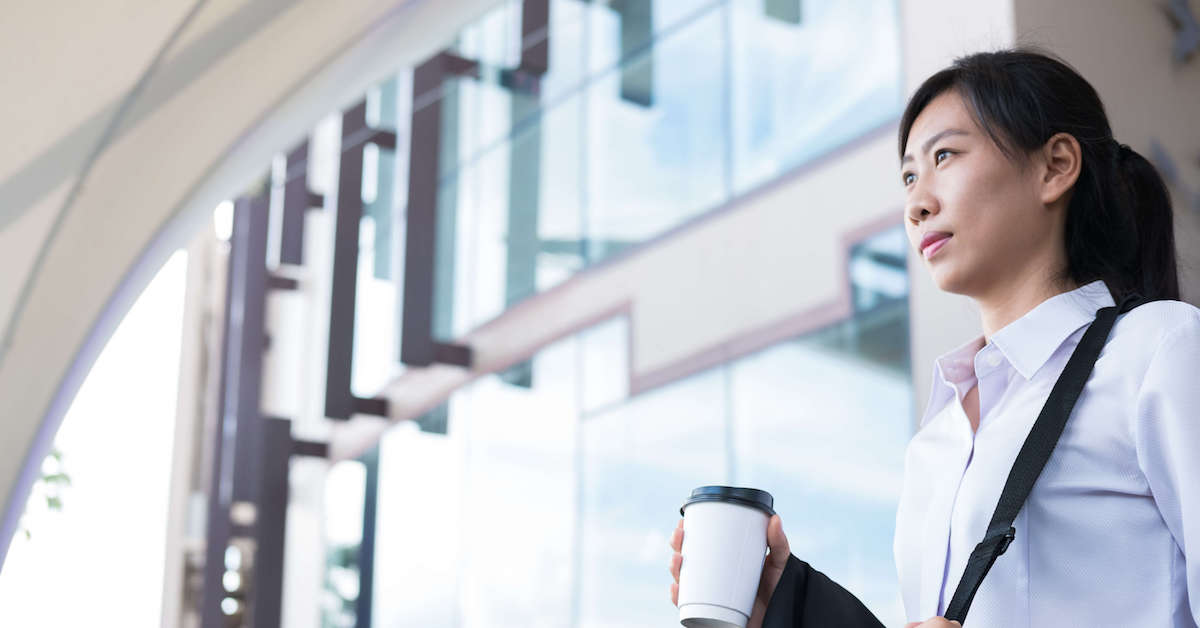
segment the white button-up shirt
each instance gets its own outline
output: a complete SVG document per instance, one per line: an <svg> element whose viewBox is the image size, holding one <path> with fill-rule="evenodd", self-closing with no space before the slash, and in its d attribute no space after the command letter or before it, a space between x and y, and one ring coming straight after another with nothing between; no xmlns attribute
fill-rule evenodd
<svg viewBox="0 0 1200 628"><path fill-rule="evenodd" d="M1071 627L1196 627L1200 622L1200 309L1180 301L1155 301L1136 307L1117 321L1055 449L1015 521L1016 538L987 574L969 609L967 626L978 628ZM945 614L974 546L982 539L1017 454L1071 354L1099 308L1114 305L1105 282L1097 281L1048 299L985 341L983 335L936 359L928 407L906 453L904 482L897 514L894 552L908 622ZM977 384L980 424L974 433L960 401Z"/></svg>

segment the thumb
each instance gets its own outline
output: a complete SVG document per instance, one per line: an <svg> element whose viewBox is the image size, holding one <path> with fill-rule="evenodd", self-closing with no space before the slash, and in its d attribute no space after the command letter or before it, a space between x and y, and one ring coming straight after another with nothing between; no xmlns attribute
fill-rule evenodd
<svg viewBox="0 0 1200 628"><path fill-rule="evenodd" d="M921 622L911 622L907 624L906 624L905 628L915 628L919 626Z"/></svg>
<svg viewBox="0 0 1200 628"><path fill-rule="evenodd" d="M790 552L789 544L782 527L782 521L779 515L775 514L770 519L768 523L767 536L767 543L770 550L768 558L769 562L776 566L781 567L786 565Z"/></svg>

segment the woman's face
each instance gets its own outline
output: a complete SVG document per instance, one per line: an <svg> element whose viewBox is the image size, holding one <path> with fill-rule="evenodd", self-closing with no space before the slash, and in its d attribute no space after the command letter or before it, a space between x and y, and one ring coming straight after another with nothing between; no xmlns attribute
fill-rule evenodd
<svg viewBox="0 0 1200 628"><path fill-rule="evenodd" d="M904 222L910 243L922 258L939 288L951 293L990 298L1015 289L1023 277L1049 276L1062 261L1063 211L1047 211L1039 195L1043 191L1036 182L1038 168L1026 168L1024 172L1010 161L977 125L958 93L952 89L940 94L925 107L913 123L900 167L906 197ZM921 251L922 238L934 232L948 233L952 236Z"/></svg>

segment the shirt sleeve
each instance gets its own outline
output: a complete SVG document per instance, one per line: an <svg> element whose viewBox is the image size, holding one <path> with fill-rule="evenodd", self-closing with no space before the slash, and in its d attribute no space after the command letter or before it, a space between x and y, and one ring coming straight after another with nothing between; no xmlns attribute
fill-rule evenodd
<svg viewBox="0 0 1200 628"><path fill-rule="evenodd" d="M1138 462L1148 482L1156 504L1169 530L1185 558L1186 583L1191 614L1194 621L1200 624L1200 450L1200 320L1194 320L1165 334L1150 362L1138 394L1134 431Z"/></svg>

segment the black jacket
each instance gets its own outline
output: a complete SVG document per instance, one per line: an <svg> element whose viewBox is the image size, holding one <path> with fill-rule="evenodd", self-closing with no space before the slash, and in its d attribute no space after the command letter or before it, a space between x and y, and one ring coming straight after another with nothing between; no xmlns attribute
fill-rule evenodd
<svg viewBox="0 0 1200 628"><path fill-rule="evenodd" d="M789 555L787 564L769 603L764 617L763 628L884 628L883 624L854 596L828 577L793 555Z"/></svg>

